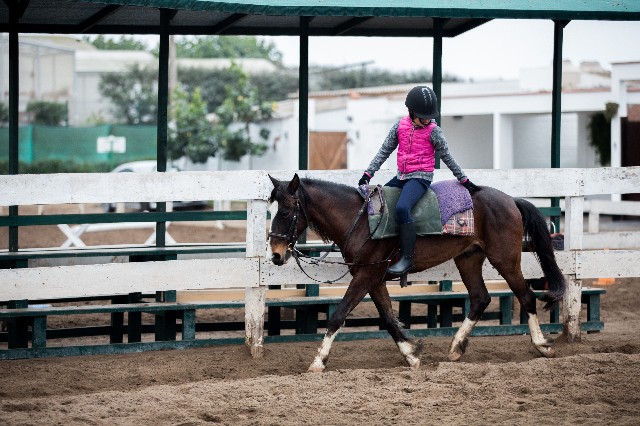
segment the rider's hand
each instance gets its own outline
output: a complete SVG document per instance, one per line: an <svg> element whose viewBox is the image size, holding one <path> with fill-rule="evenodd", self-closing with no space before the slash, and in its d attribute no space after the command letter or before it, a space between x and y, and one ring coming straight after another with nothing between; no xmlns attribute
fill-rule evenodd
<svg viewBox="0 0 640 426"><path fill-rule="evenodd" d="M358 183L358 186L364 185L368 185L371 179L371 177L368 173L364 172Z"/></svg>
<svg viewBox="0 0 640 426"><path fill-rule="evenodd" d="M480 188L474 184L468 179L467 179L463 182L460 183L471 193L469 194L473 194L476 192L480 190Z"/></svg>

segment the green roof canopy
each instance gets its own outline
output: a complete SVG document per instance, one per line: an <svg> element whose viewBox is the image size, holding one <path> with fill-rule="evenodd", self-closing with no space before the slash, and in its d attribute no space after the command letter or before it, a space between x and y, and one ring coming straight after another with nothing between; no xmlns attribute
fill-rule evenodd
<svg viewBox="0 0 640 426"><path fill-rule="evenodd" d="M413 0L409 1L367 0L243 0L237 1L190 0L20 0L19 31L23 33L38 32L53 33L158 34L160 25L160 9L172 9L170 32L175 34L266 35L300 35L300 16L312 17L308 30L309 36L432 36L434 32L434 18L445 18L441 35L446 38L455 36L495 18L547 19L560 20L640 20L640 0L538 0L516 1L492 0ZM4 0L4 7L0 7L0 31L8 32L9 24L8 0Z"/></svg>

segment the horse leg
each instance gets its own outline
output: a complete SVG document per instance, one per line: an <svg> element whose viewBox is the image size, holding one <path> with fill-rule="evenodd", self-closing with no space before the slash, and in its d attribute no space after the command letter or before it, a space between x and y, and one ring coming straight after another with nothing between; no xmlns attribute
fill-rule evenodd
<svg viewBox="0 0 640 426"><path fill-rule="evenodd" d="M354 277L351 282L343 298L339 304L336 310L328 321L327 328L323 341L314 360L307 371L314 372L322 372L326 368L326 364L332 344L340 328L344 323L348 315L362 300L369 290L367 283L372 281L369 279L358 278Z"/></svg>
<svg viewBox="0 0 640 426"><path fill-rule="evenodd" d="M490 303L491 299L486 288L482 275L482 265L485 259L485 254L479 249L469 253L464 253L458 256L454 260L456 265L461 275L462 280L469 294L470 300L470 310L468 315L463 322L454 336L450 348L448 357L452 361L458 361L465 352L468 342L468 338L480 318L482 314Z"/></svg>
<svg viewBox="0 0 640 426"><path fill-rule="evenodd" d="M531 339L532 343L539 352L545 357L550 358L555 356L555 350L553 347L553 340L545 337L540 327L536 307L536 296L526 283L520 268L520 262L494 261L490 258L488 259L507 282L509 286L520 303L522 309L527 313Z"/></svg>
<svg viewBox="0 0 640 426"><path fill-rule="evenodd" d="M386 328L398 347L406 362L411 368L416 369L420 367L420 357L423 347L423 341L414 342L407 338L403 332L398 320L394 315L391 301L386 284L383 282L368 291L384 323Z"/></svg>

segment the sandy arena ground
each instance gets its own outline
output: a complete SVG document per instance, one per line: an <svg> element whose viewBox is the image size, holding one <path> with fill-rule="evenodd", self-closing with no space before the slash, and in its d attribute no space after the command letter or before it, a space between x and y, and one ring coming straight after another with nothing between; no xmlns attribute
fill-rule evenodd
<svg viewBox="0 0 640 426"><path fill-rule="evenodd" d="M317 350L318 342L267 345L264 359L252 359L244 346L223 346L193 350L150 352L136 354L7 361L0 361L0 425L192 425L205 424L262 425L330 425L347 424L386 425L403 424L476 425L499 424L538 425L578 424L640 425L640 279L628 279L605 287L607 293L602 299L603 333L583 334L582 343L571 345L558 341L556 359L539 358L528 336L476 337L471 339L467 352L459 363L448 362L446 355L451 338L427 338L421 369L412 370L404 366L403 360L391 339L335 343L326 373L308 374L306 370ZM180 242L184 236L236 240L233 231L209 229L205 232L172 225L169 232ZM65 239L56 229L21 233L21 241L39 238Z"/></svg>

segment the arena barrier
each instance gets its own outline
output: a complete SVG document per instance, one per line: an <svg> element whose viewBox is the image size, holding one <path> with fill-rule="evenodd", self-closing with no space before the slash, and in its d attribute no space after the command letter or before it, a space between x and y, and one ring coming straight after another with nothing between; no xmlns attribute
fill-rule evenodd
<svg viewBox="0 0 640 426"><path fill-rule="evenodd" d="M178 174L87 174L9 175L0 176L0 206L76 203L96 203L150 201L161 202L190 199L207 200L246 200L247 233L243 248L211 244L172 247L140 246L6 251L0 252L0 300L17 310L13 316L14 344L24 352L27 326L33 327L33 342L41 345L42 321L27 301L103 298L157 293L158 305L137 306L135 298L127 305L105 305L104 311L119 315L125 312L163 311L156 321L160 326L160 337L175 337L175 315L163 315L169 311L189 311L181 320L188 325L182 339L192 339L193 310L175 302L175 291L214 289L242 289L244 293L245 319L245 341L254 356L261 356L263 351L266 292L269 286L297 285L311 281L291 262L279 268L270 262L266 238L267 218L267 200L272 188L266 171L231 171L227 172L182 172ZM558 263L567 278L567 291L562 308L562 322L570 340L580 339L580 313L582 297L581 279L608 277L640 277L639 250L583 250L583 215L586 195L634 193L640 186L640 167L623 168L568 169L467 170L476 184L494 186L513 196L526 197L562 197L565 202L565 250L556 252ZM39 259L63 257L77 258L92 256L129 256L129 263L111 263L28 267ZM461 280L452 261L410 276L411 281ZM299 175L338 182L353 186L360 176L358 171L338 170L334 171L299 171ZM180 221L180 212L158 214L145 212L144 219L132 214L122 214L122 221ZM308 271L319 281L334 279L344 273L344 265L324 265ZM526 278L538 278L543 275L532 253L523 253L523 272ZM244 257L224 258L186 258L191 255L226 251L244 251ZM19 226L19 216L0 216L0 226ZM487 262L484 269L484 280L499 280L499 275ZM290 179L296 171L275 171L270 174L280 180ZM77 223L100 223L100 215L84 215ZM392 171L380 171L374 182L384 182L391 177ZM437 170L435 180L451 179L449 171ZM189 347L189 341L171 346L159 341L154 347ZM1 316L11 318L8 308ZM348 274L339 284L349 283Z"/></svg>

